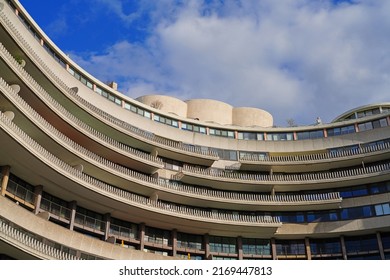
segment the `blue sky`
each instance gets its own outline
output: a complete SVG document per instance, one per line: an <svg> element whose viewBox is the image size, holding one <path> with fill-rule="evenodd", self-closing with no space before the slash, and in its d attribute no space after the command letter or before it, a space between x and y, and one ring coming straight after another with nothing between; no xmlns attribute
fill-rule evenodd
<svg viewBox="0 0 390 280"><path fill-rule="evenodd" d="M237 107L256 107L269 111L274 117L275 125L287 126L286 120L292 118L299 125L313 124L318 115L325 122L329 122L338 115L355 107L376 102L390 102L390 1L384 0L339 1L323 0L210 0L206 1L196 0L181 1L169 0L66 0L62 1L40 0L38 5L34 0L19 0L29 13L54 42L83 68L102 81L117 81L121 92L133 98L147 94L164 94L178 97L183 100L198 98L210 98L226 102Z"/></svg>

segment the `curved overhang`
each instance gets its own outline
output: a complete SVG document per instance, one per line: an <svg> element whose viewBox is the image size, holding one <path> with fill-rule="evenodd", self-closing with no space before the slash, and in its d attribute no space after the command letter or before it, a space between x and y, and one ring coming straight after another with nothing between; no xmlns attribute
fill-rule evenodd
<svg viewBox="0 0 390 280"><path fill-rule="evenodd" d="M378 109L381 111L382 108L386 108L390 109L390 102L383 102L381 103L375 103L354 108L338 116L333 120L332 119L332 123L334 123L346 120L350 117L356 113L368 110L377 109Z"/></svg>

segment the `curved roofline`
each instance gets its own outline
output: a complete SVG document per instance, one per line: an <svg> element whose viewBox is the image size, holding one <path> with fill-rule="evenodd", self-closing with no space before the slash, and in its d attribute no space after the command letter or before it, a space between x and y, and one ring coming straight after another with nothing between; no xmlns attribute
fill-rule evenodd
<svg viewBox="0 0 390 280"><path fill-rule="evenodd" d="M345 118L354 113L374 108L386 107L390 107L390 102L381 102L379 103L374 103L357 107L350 110L338 116L331 121L331 123L333 123L345 120Z"/></svg>

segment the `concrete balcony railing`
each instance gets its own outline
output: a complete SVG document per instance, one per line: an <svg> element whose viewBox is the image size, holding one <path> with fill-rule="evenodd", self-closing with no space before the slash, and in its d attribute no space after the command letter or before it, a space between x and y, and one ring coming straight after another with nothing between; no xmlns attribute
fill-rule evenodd
<svg viewBox="0 0 390 280"><path fill-rule="evenodd" d="M245 163L251 163L255 164L266 163L273 163L278 164L282 163L295 164L307 164L320 163L324 161L331 160L344 160L347 158L351 158L361 156L367 156L374 153L383 152L390 152L390 142L387 142L363 147L359 147L358 149L345 150L341 151L312 154L295 155L277 156L261 155L263 156L255 155L247 155L240 159L240 162Z"/></svg>
<svg viewBox="0 0 390 280"><path fill-rule="evenodd" d="M0 239L12 245L16 245L24 250L29 254L39 259L65 260L78 260L81 259L75 256L59 250L44 243L31 235L21 231L19 229L12 227L12 225L1 220L0 221Z"/></svg>
<svg viewBox="0 0 390 280"><path fill-rule="evenodd" d="M220 180L222 179L226 182L230 182L232 183L237 182L241 183L246 182L250 182L253 184L260 184L296 183L305 182L306 184L332 181L344 178L357 178L361 176L388 173L390 172L390 162L374 164L363 167L357 167L336 171L314 172L287 174L265 174L243 173L232 171L226 171L223 169L210 168L204 169L187 165L184 165L181 172L174 176L174 179L179 180L186 176L191 177L195 177L208 180Z"/></svg>
<svg viewBox="0 0 390 280"><path fill-rule="evenodd" d="M0 20L3 24L4 28L9 32L18 43L19 46L28 54L30 59L39 66L40 70L45 73L47 78L51 80L65 95L73 101L81 108L89 112L93 115L103 120L113 127L119 128L120 131L125 131L130 136L134 138L152 144L150 145L159 146L181 153L183 152L192 154L197 157L201 156L213 160L218 160L218 156L215 151L208 149L204 149L198 146L189 145L176 141L155 135L155 134L145 131L117 118L98 108L79 96L77 94L74 90L68 87L46 64L33 49L30 45L23 37L12 22L6 15L4 12L0 12Z"/></svg>
<svg viewBox="0 0 390 280"><path fill-rule="evenodd" d="M173 218L182 218L205 222L220 223L226 223L252 227L257 226L275 228L281 226L279 217L261 216L255 216L244 214L235 214L215 212L157 201L114 187L87 175L69 165L52 155L45 149L26 134L6 117L3 113L0 113L0 125L2 130L9 135L12 139L16 139L20 145L24 146L26 150L45 165L73 181L77 184L93 192L98 193L110 198L140 209L170 216Z"/></svg>
<svg viewBox="0 0 390 280"><path fill-rule="evenodd" d="M14 68L20 75L24 82L32 87L39 96L41 98L45 101L48 106L50 106L69 123L79 131L80 131L99 142L103 142L102 144L108 147L112 147L113 150L124 152L126 156L149 164L159 168L163 168L163 163L161 159L151 155L132 148L117 141L103 134L92 128L77 118L69 112L54 99L28 74L20 64L16 62L12 55L11 55L0 42L0 54L7 62L9 66ZM27 103L23 99L19 98L19 102L23 102L25 107Z"/></svg>
<svg viewBox="0 0 390 280"><path fill-rule="evenodd" d="M333 203L336 201L340 202L341 199L338 193L334 193L310 195L274 195L256 194L211 190L192 186L188 186L162 180L131 170L107 160L95 154L74 142L70 139L61 133L52 126L29 106L19 95L8 86L2 78L0 78L0 86L3 90L2 91L18 108L22 112L48 135L62 146L74 153L80 155L80 157L101 168L119 176L125 179L144 186L148 186L157 190L161 190L183 195L191 195L203 199L232 201L238 203L250 203L258 202L264 205L280 204L293 205L306 204L316 202Z"/></svg>

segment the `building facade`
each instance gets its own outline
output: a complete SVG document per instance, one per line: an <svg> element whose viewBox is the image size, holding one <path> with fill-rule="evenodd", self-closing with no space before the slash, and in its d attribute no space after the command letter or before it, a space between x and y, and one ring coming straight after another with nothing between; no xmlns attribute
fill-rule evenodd
<svg viewBox="0 0 390 280"><path fill-rule="evenodd" d="M152 95L132 99L118 92L114 84L106 85L87 73L53 44L17 0L0 0L0 183L0 259L326 259L390 259L390 103L373 104L354 109L341 115L329 124L318 123L302 127L274 127L271 113L255 108L236 108L215 100L191 100L184 102L168 96Z"/></svg>

